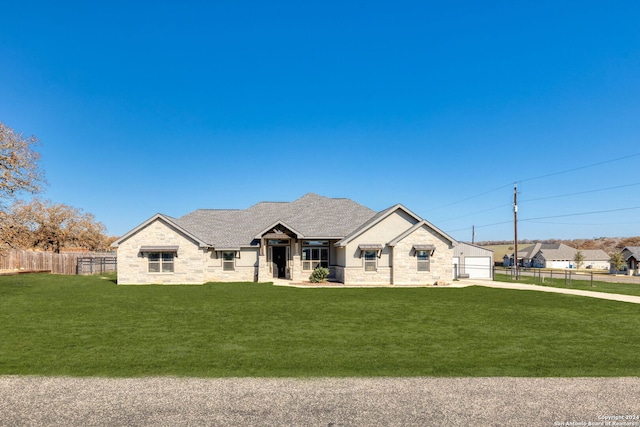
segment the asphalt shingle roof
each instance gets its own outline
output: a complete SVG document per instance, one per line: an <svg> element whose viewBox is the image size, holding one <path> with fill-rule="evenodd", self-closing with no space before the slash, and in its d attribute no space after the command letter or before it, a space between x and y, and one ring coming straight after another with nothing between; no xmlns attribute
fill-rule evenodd
<svg viewBox="0 0 640 427"><path fill-rule="evenodd" d="M244 210L220 210L200 209L175 220L176 223L213 247L243 247L254 244L254 237L266 228L280 221L297 231L308 238L341 238L349 234L376 215L376 212L349 199L343 198L330 198L310 193L292 202L261 202Z"/></svg>
<svg viewBox="0 0 640 427"><path fill-rule="evenodd" d="M548 261L555 260L574 260L578 250L564 244L549 244L547 245L543 244L540 250L541 255ZM584 261L608 261L611 257L599 248L594 250L580 250L583 256Z"/></svg>
<svg viewBox="0 0 640 427"><path fill-rule="evenodd" d="M625 259L627 260L631 257L633 257L637 259L640 259L640 246L628 246L623 249L628 253Z"/></svg>
<svg viewBox="0 0 640 427"><path fill-rule="evenodd" d="M593 250L581 250L582 253L585 261L609 261L611 258L606 252L600 249L597 249Z"/></svg>

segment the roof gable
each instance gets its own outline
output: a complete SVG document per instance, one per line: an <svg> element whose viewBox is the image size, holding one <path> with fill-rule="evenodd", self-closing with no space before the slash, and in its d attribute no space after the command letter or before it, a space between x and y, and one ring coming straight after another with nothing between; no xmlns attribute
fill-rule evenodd
<svg viewBox="0 0 640 427"><path fill-rule="evenodd" d="M400 209L402 211L417 221L415 224L393 240L394 244L401 240L421 226L427 226L438 233L444 238L453 244L457 241L450 236L428 222L429 221L424 220L401 204L397 204L393 206L377 213L370 219L357 228L350 234L334 245L340 247L345 246L354 239L381 222L388 217Z"/></svg>
<svg viewBox="0 0 640 427"><path fill-rule="evenodd" d="M299 232L295 229L283 221L277 221L267 227L254 236L255 239L259 239L263 237L268 236L269 238L282 237L284 238L289 236L285 232L281 231L281 228L285 228L290 232L296 235L297 238L303 238L304 236Z"/></svg>
<svg viewBox="0 0 640 427"><path fill-rule="evenodd" d="M632 257L636 259L640 259L640 246L628 246L623 248L622 252L626 261L627 261Z"/></svg>
<svg viewBox="0 0 640 427"><path fill-rule="evenodd" d="M180 232L198 243L200 247L205 247L209 245L197 236L190 230L184 227L177 222L176 219L169 216L158 213L150 218L115 241L111 245L111 247L117 248L122 242L146 227L156 221L163 221Z"/></svg>
<svg viewBox="0 0 640 427"><path fill-rule="evenodd" d="M456 245L458 242L448 235L440 230L429 222L425 220L421 220L413 226L404 232L388 243L389 246L395 246L402 240L406 237L410 235L418 229L422 227L425 227L434 231L441 236L444 240L448 241L450 245Z"/></svg>

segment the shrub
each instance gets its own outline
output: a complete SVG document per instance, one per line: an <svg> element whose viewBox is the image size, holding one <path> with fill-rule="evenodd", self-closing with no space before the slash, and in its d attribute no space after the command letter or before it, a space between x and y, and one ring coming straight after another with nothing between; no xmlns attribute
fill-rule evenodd
<svg viewBox="0 0 640 427"><path fill-rule="evenodd" d="M313 270L312 274L309 276L309 280L313 283L318 283L326 281L329 274L329 270L327 268L321 267L317 267L317 268Z"/></svg>

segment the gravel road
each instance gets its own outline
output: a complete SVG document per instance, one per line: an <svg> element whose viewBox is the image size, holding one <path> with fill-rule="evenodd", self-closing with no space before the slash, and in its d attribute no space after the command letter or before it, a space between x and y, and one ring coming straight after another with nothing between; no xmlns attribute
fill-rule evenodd
<svg viewBox="0 0 640 427"><path fill-rule="evenodd" d="M640 426L640 378L399 378L347 379L204 379L158 378L127 379L57 378L0 376L0 426L319 426L510 426L627 425Z"/></svg>

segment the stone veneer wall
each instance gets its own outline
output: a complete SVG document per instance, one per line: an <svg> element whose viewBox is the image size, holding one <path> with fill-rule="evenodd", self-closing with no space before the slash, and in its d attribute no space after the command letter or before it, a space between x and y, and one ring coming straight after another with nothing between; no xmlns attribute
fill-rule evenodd
<svg viewBox="0 0 640 427"><path fill-rule="evenodd" d="M304 281L308 280L308 274L306 277L302 269L301 255L294 255L292 260L288 262L291 268L291 280L296 281Z"/></svg>
<svg viewBox="0 0 640 427"><path fill-rule="evenodd" d="M162 220L157 219L128 238L118 246L118 284L204 284L204 275L205 251L199 248L197 243L180 233ZM177 257L174 257L174 273L148 273L148 256L140 254L140 246L179 246Z"/></svg>
<svg viewBox="0 0 640 427"><path fill-rule="evenodd" d="M342 269L343 280L341 281L346 285L368 285L385 284L387 285L391 283L391 275L392 271L391 267L378 265L377 271L373 272L364 270L364 266L358 267L347 267Z"/></svg>
<svg viewBox="0 0 640 427"><path fill-rule="evenodd" d="M257 282L268 282L273 280L273 276L268 267L267 259L266 255L259 255L258 260L258 277Z"/></svg>
<svg viewBox="0 0 640 427"><path fill-rule="evenodd" d="M453 271L452 264L453 250L448 241L443 241L441 237L436 233L425 227L421 227L396 244L393 251L393 285L412 284L433 284L439 280L450 282L453 280ZM430 259L430 271L424 272L417 270L417 258L413 249L414 244L433 244L436 248L433 255Z"/></svg>
<svg viewBox="0 0 640 427"><path fill-rule="evenodd" d="M223 271L223 260L220 252L210 251L207 257L206 274L206 281L237 282L254 282L258 273L258 252L254 249L243 249L240 253L240 257L235 259L234 271Z"/></svg>

